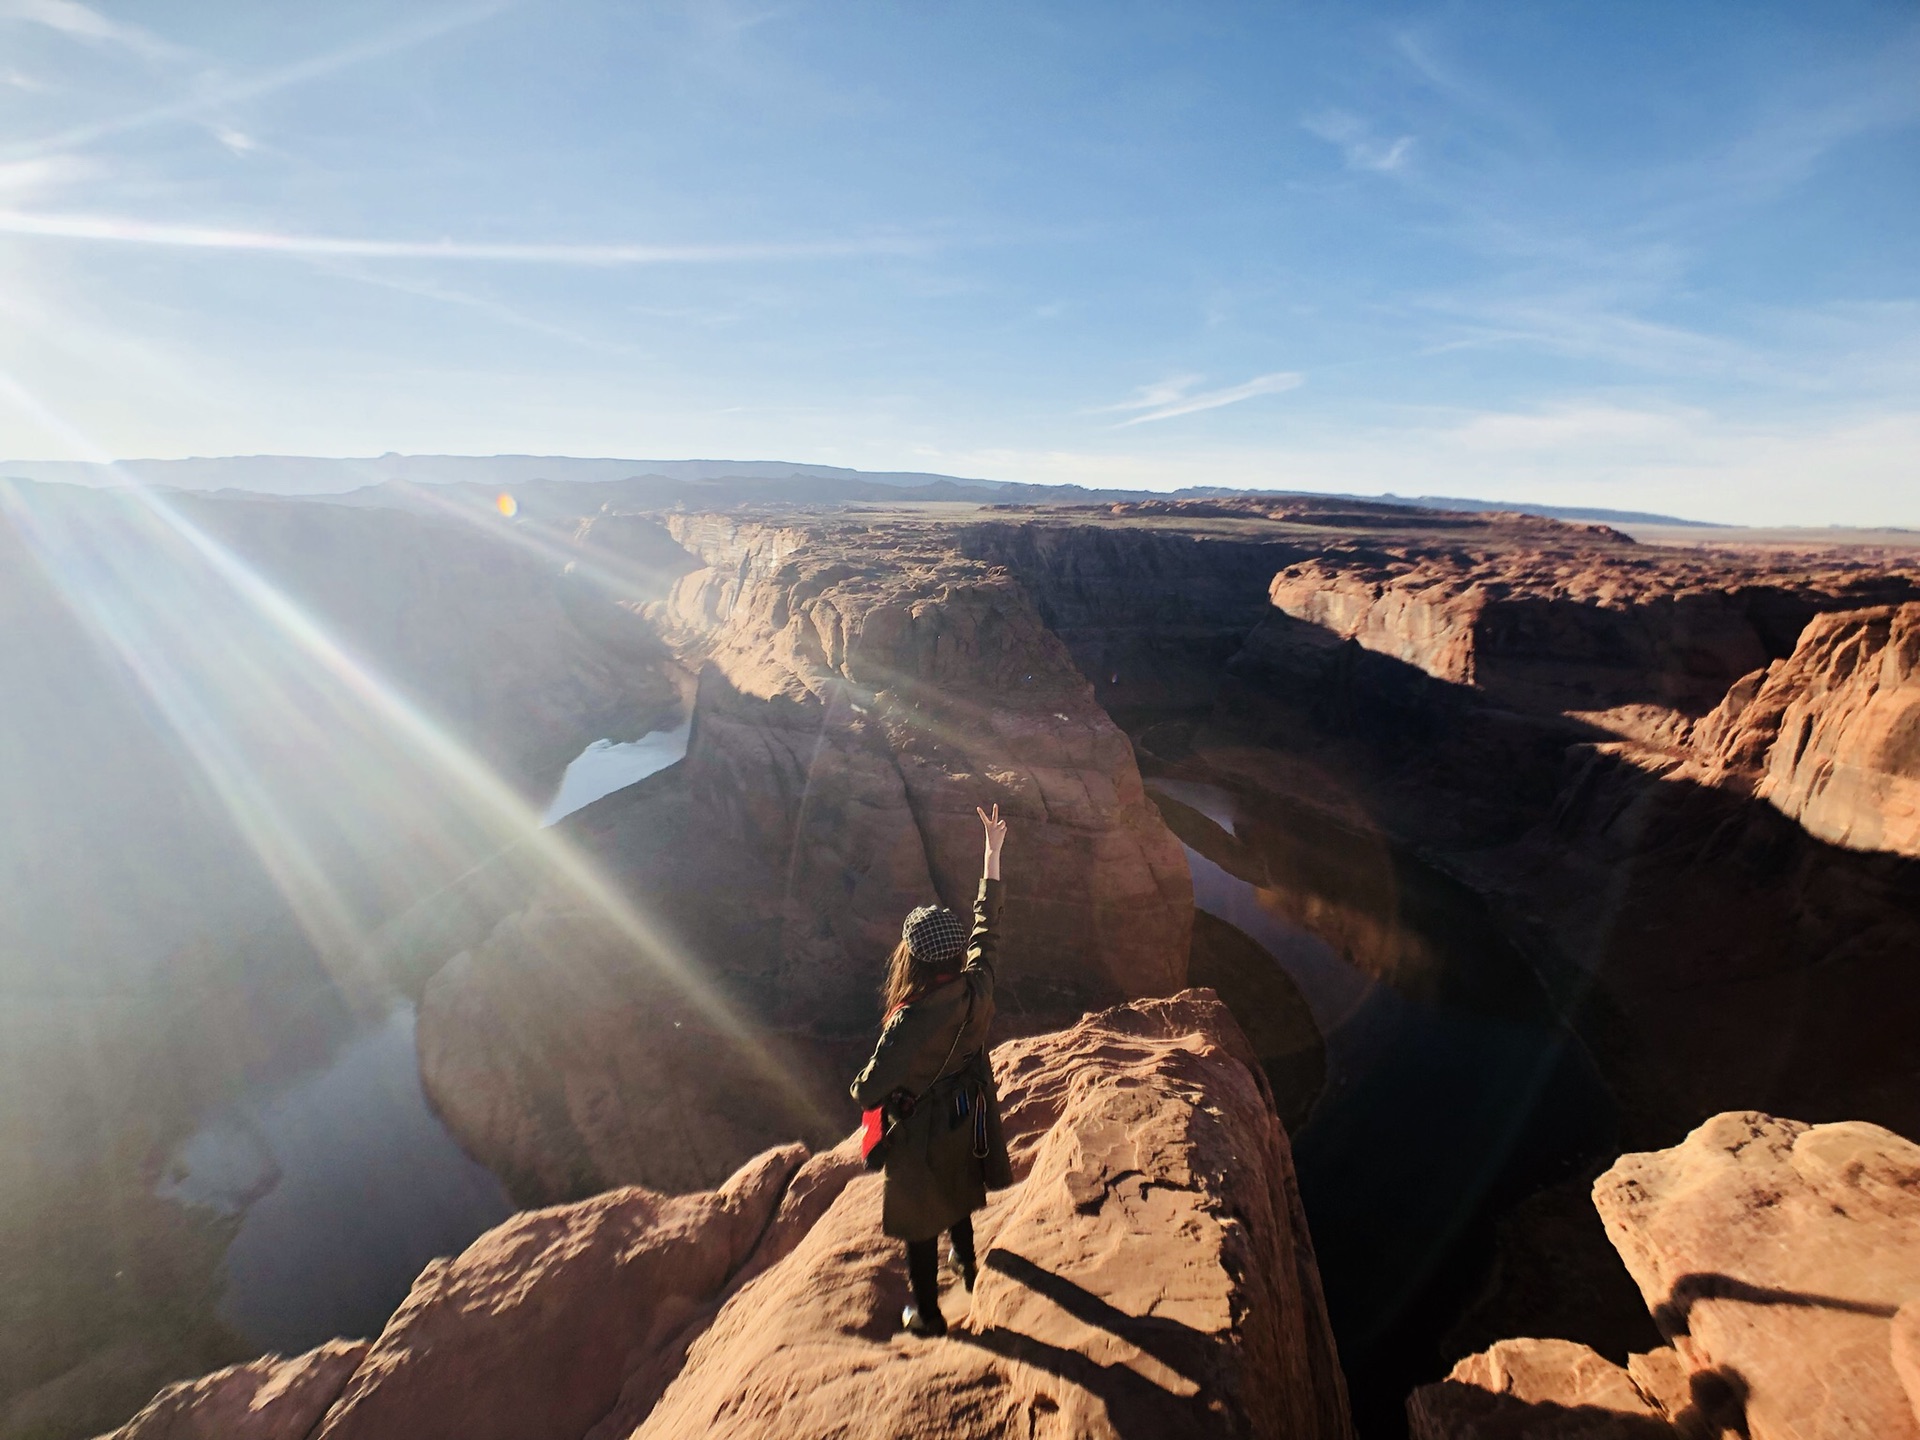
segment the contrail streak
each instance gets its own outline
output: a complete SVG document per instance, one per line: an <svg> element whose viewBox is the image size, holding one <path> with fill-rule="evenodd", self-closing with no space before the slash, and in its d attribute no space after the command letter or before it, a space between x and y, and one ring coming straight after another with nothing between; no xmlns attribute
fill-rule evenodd
<svg viewBox="0 0 1920 1440"><path fill-rule="evenodd" d="M99 242L291 255L603 266L728 263L819 259L912 253L925 248L925 242L897 236L846 240L671 245L418 241L318 236L157 223L123 217L0 210L0 233Z"/></svg>
<svg viewBox="0 0 1920 1440"><path fill-rule="evenodd" d="M72 149L106 138L170 122L191 119L207 111L253 99L400 51L485 19L510 7L514 0L489 0L477 6L420 21L347 47L139 111L19 142L0 153L15 156L33 156Z"/></svg>

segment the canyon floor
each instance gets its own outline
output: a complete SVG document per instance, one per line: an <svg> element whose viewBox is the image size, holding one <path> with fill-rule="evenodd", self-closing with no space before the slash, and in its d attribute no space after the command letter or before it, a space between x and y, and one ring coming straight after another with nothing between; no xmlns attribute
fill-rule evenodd
<svg viewBox="0 0 1920 1440"><path fill-rule="evenodd" d="M1146 1180L1125 1214L1016 1199L1068 1289L1021 1274L982 1280L983 1331L1059 1348L1069 1390L1034 1388L1035 1349L914 1355L922 1380L978 1399L977 1433L1078 1433L1137 1401L1172 1434L1212 1414L1254 1433L1402 1432L1416 1386L1492 1384L1508 1336L1586 1346L1596 1394L1636 1355L1695 1374L1736 1365L1730 1340L1679 1346L1657 1288L1674 1283L1588 1195L1624 1152L1666 1153L1727 1112L1909 1136L1920 1135L1920 973L1920 558L1905 544L1689 533L1690 546L1520 515L1450 514L1298 496L1037 506L888 496L795 505L752 489L664 482L540 486L506 519L490 493L451 484L309 500L193 496L143 504L22 483L9 492L6 671L29 697L10 748L9 1009L5 1183L0 1436L82 1436L113 1428L170 1382L261 1351L220 1309L223 1257L254 1196L221 1211L165 1198L180 1146L220 1106L321 1065L397 1003L413 1007L420 1084L437 1123L529 1213L412 1286L418 1255L360 1336L246 1383L309 1400L326 1434L403 1434L463 1285L500 1286L554 1225L614 1248L680 1222L703 1235L651 1319L600 1288L626 1347L529 1434L691 1434L785 1363L759 1301L809 1246L871 1246L839 1145L854 1121L843 1088L874 1028L877 968L907 908L969 898L980 803L1011 816L1001 1028L1010 1075L1097 1015L1148 1014L1203 985L1226 1007L1201 1052L1232 1053L1233 1122L1279 1139L1165 1141L1139 1172L1227 1145L1194 1213L1251 1215L1220 1271L1272 1309L1224 1290L1167 1319L1111 1258L1169 1227ZM686 724L686 758L541 830L536 821L573 754ZM820 1362L884 1372L887 1284L877 1256L820 1324L859 1343ZM1069 1105L1030 1132L1064 1188L1146 1116L1068 1123ZM505 1328L446 1373L467 1377L573 1341ZM761 1230L819 1190L785 1254ZM1032 1294L1122 1347L1047 1328ZM1078 1241L1048 1229L1047 1207L1100 1218ZM1137 1079L1177 1090L1182 1059L1162 1055ZM1640 1423L1682 1424L1651 1399Z"/></svg>

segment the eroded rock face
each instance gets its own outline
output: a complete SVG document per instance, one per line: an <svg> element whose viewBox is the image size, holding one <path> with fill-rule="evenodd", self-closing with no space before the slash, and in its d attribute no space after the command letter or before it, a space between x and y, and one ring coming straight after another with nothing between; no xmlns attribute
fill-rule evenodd
<svg viewBox="0 0 1920 1440"><path fill-rule="evenodd" d="M359 1366L317 1433L318 1440L396 1440L402 1436L458 1436L478 1440L575 1440L611 1408L633 1366L656 1350L731 1277L758 1242L805 1150L795 1145L760 1156L716 1192L674 1198L634 1189L615 1191L572 1206L522 1214L483 1236L457 1259L430 1264Z"/></svg>
<svg viewBox="0 0 1920 1440"><path fill-rule="evenodd" d="M870 1017L873 964L897 940L899 916L935 895L959 909L970 904L979 867L976 805L999 803L1021 837L1018 861L1008 866L1006 930L1020 938L1002 975L1002 1011L1062 1017L1126 996L1171 992L1182 983L1192 896L1178 845L1145 797L1131 749L1014 579L954 555L938 533L825 526L799 538L789 529L675 517L674 533L710 567L681 581L670 607L670 630L706 661L687 764L695 805L729 839L751 847L788 876L779 1013L848 1026Z"/></svg>
<svg viewBox="0 0 1920 1440"><path fill-rule="evenodd" d="M1408 1406L1415 1434L1425 1440L1472 1436L1669 1435L1708 1440L1736 1434L1758 1440L1912 1440L1920 1435L1914 1316L1920 1312L1920 1146L1879 1127L1855 1121L1813 1126L1750 1111L1717 1115L1672 1149L1624 1156L1595 1183L1593 1203L1670 1347L1631 1357L1625 1370L1568 1341L1509 1340L1458 1364L1445 1383L1416 1390ZM1643 1428L1607 1428L1595 1414L1585 1429L1573 1422L1592 1409L1634 1419Z"/></svg>
<svg viewBox="0 0 1920 1440"><path fill-rule="evenodd" d="M1028 592L1049 629L1059 636L1103 707L1122 714L1187 709L1211 703L1228 662L1269 609L1267 588L1276 570L1311 553L1314 543L1289 534L1271 537L1183 533L1177 530L1031 521L986 523L964 527L956 538L961 552L972 558L1011 569Z"/></svg>
<svg viewBox="0 0 1920 1440"><path fill-rule="evenodd" d="M1714 779L1740 782L1821 839L1851 848L1920 856L1920 603L1822 615L1804 629L1792 655L1742 679L1701 726L1697 742Z"/></svg>
<svg viewBox="0 0 1920 1440"><path fill-rule="evenodd" d="M1445 1381L1418 1389L1407 1402L1411 1440L1557 1440L1676 1440L1661 1408L1641 1390L1628 1370L1609 1361L1584 1345L1564 1340L1506 1340L1456 1363Z"/></svg>
<svg viewBox="0 0 1920 1440"><path fill-rule="evenodd" d="M170 1386L106 1440L306 1440L367 1356L370 1346L366 1341L333 1341L289 1360L274 1355Z"/></svg>
<svg viewBox="0 0 1920 1440"><path fill-rule="evenodd" d="M1790 651L1800 630L1814 614L1913 591L1911 577L1864 577L1835 565L1787 569L1725 557L1649 556L1621 545L1622 537L1567 534L1556 544L1495 550L1351 544L1292 565L1275 576L1269 593L1277 610L1449 684L1475 688L1495 703L1524 712L1579 715L1616 734L1665 744L1684 738L1689 723L1717 705L1737 679Z"/></svg>
<svg viewBox="0 0 1920 1440"><path fill-rule="evenodd" d="M1657 1320L1695 1372L1716 1370L1743 1393L1754 1437L1920 1437L1920 1428L1891 1362L1889 1323L1901 1305L1920 1297L1920 1146L1878 1127L1857 1122L1812 1126L1753 1113L1718 1115L1671 1150L1622 1157L1595 1185L1595 1202L1611 1237Z"/></svg>
<svg viewBox="0 0 1920 1440"><path fill-rule="evenodd" d="M972 1302L951 1278L943 1303L955 1332L934 1342L894 1334L906 1287L901 1246L880 1234L881 1178L865 1171L852 1141L802 1162L800 1147L769 1151L717 1192L672 1198L632 1189L513 1218L453 1260L433 1263L371 1349L333 1347L358 1361L315 1433L322 1440L618 1440L710 1434L848 1440L922 1434L958 1436L1350 1438L1344 1390L1285 1136L1246 1040L1210 991L1189 991L1093 1014L1064 1032L1011 1041L995 1049L1017 1179L975 1218L983 1269ZM213 1395L225 1381L216 1375L185 1389ZM215 1431L138 1431L139 1436L197 1436Z"/></svg>
<svg viewBox="0 0 1920 1440"><path fill-rule="evenodd" d="M523 1203L551 1203L642 1180L664 1191L692 1191L719 1183L746 1157L795 1135L824 1142L847 1120L838 1096L856 1064L851 1050L716 1017L664 959L600 912L547 895L502 921L483 942L449 962L430 980L422 997L416 1036L423 1076L444 1121L469 1149L483 1156Z"/></svg>

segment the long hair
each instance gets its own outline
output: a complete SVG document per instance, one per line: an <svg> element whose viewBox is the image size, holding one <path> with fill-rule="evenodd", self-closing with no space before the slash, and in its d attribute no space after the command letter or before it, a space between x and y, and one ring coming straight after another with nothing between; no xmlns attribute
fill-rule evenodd
<svg viewBox="0 0 1920 1440"><path fill-rule="evenodd" d="M935 967L916 958L907 940L903 938L896 945L890 956L880 993L884 1015L890 1015L894 1010L916 998L925 990L938 972Z"/></svg>

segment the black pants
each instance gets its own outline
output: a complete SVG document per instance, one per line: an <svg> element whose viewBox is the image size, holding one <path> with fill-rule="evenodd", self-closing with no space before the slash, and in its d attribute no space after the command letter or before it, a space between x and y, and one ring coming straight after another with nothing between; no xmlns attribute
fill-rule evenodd
<svg viewBox="0 0 1920 1440"><path fill-rule="evenodd" d="M915 1305L923 1315L939 1314L938 1253L938 1237L923 1240L906 1242L908 1273ZM963 1267L972 1268L975 1263L974 1235L970 1217L964 1217L949 1231L954 1249Z"/></svg>

